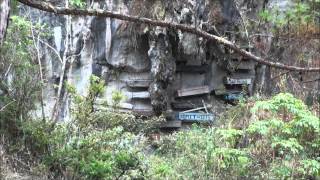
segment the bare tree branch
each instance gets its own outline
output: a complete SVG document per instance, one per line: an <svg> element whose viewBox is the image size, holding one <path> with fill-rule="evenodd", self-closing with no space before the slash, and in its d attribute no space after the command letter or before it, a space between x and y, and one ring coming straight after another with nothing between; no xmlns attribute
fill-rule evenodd
<svg viewBox="0 0 320 180"><path fill-rule="evenodd" d="M233 50L239 54L259 63L269 66L281 69L292 71L319 72L320 72L320 67L312 68L308 68L286 65L281 63L268 61L265 59L257 56L240 48L240 47L233 43L221 37L210 34L202 30L189 26L182 24L172 23L164 21L148 19L143 17L133 16L122 14L117 13L105 10L97 9L86 9L88 10L72 8L56 7L49 3L43 1L23 0L17 0L20 2L28 6L44 11L62 15L87 16L92 16L105 17L117 19L131 22L149 24L147 25L156 26L177 29L182 30L180 31L191 33L204 38L208 40L212 40L225 46Z"/></svg>
<svg viewBox="0 0 320 180"><path fill-rule="evenodd" d="M34 46L36 50L37 54L37 58L39 66L39 70L41 83L41 90L40 95L41 93L40 100L42 116L43 121L45 122L45 118L44 103L44 92L43 87L44 83L42 67L41 63L40 50L40 44L39 37L40 39L40 34L36 35L38 36L37 39L38 39L36 42L36 38L35 36L33 27L30 28L31 32Z"/></svg>
<svg viewBox="0 0 320 180"><path fill-rule="evenodd" d="M17 100L14 100L10 102L4 106L0 109L0 112L5 111L3 110L11 104L15 102Z"/></svg>

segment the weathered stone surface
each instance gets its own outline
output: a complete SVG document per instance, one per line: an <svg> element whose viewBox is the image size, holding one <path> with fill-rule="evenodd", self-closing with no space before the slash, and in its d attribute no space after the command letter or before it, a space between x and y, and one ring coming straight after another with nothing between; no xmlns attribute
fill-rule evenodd
<svg viewBox="0 0 320 180"><path fill-rule="evenodd" d="M154 82L150 85L149 90L151 98L151 104L154 111L157 115L160 115L161 113L166 111L168 107L167 106L168 102L168 98L166 90L164 88L164 84L163 86L162 82Z"/></svg>
<svg viewBox="0 0 320 180"><path fill-rule="evenodd" d="M150 68L150 61L149 61L147 52L148 50L148 40L142 37L138 37L138 41L136 45L131 43L134 43L128 38L130 37L122 36L124 37L114 34L111 46L110 53L107 58L107 62L112 66L115 68L122 69L125 71L132 72L147 72Z"/></svg>
<svg viewBox="0 0 320 180"><path fill-rule="evenodd" d="M169 42L165 34L155 32L152 39L150 43L150 48L148 52L149 57L151 62L151 74L153 81L149 88L151 99L151 103L154 110L156 114L160 114L167 110L168 98L166 90L169 84L173 82L175 73L175 60L172 55L171 45L167 42Z"/></svg>
<svg viewBox="0 0 320 180"><path fill-rule="evenodd" d="M224 79L229 71L227 65L229 50L214 42L209 42L189 33L183 33L174 29L166 29L125 22L114 19L90 17L72 17L72 52L75 56L70 77L77 90L83 95L87 93L89 78L93 74L102 77L106 82L107 86L103 99L110 103L112 102L112 94L115 90L121 92L128 97L121 102L123 109L139 112L154 113L158 115L171 110L171 102L176 102L174 94L177 90L201 86L206 86L210 92L224 86ZM239 30L241 18L234 0L208 0L164 1L134 0L130 1L124 0L108 0L104 1L92 1L89 8L102 8L122 13L179 23L187 24L214 34L225 35L232 39L236 38L228 32ZM53 29L54 35L48 42L62 55L65 49L64 44L66 34L65 30L66 24L65 17L54 17L53 15L32 10L31 17L36 22L40 16L41 22L45 22ZM45 75L47 79L54 79L59 78L61 71L61 63L55 54L43 46L43 59L46 71ZM221 102L215 100L217 97L212 93L209 97L210 101L220 103L213 106L221 106ZM134 98L133 94L140 95L149 93L148 98ZM52 87L48 86L48 91L51 97L55 95ZM251 2L244 1L237 4L242 6ZM46 103L51 106L53 100L48 98ZM247 74L254 75L254 70L249 70ZM178 62L179 69L176 68Z"/></svg>

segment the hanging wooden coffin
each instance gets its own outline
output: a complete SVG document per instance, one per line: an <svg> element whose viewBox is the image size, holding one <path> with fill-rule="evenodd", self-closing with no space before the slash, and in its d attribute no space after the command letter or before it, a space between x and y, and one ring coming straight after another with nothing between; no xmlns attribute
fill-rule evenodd
<svg viewBox="0 0 320 180"><path fill-rule="evenodd" d="M178 97L192 96L195 95L206 94L210 93L210 90L208 86L198 86L200 87L187 88L176 91L178 92Z"/></svg>

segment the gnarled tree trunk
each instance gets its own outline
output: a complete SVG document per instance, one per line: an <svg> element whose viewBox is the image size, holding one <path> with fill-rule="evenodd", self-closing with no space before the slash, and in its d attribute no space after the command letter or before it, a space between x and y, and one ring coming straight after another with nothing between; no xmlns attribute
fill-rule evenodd
<svg viewBox="0 0 320 180"><path fill-rule="evenodd" d="M6 29L8 24L9 15L10 7L10 0L0 0L0 45L1 45L5 36Z"/></svg>

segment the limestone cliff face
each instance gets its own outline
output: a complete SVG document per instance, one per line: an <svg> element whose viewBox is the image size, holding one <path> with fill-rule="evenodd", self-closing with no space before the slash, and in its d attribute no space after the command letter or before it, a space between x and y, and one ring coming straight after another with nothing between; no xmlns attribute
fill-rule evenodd
<svg viewBox="0 0 320 180"><path fill-rule="evenodd" d="M165 112L178 111L193 108L207 104L212 104L212 110L217 111L227 102L244 94L250 94L255 75L254 64L248 60L245 65L231 52L218 44L178 30L160 28L120 21L115 19L91 17L72 17L71 24L67 24L66 17L58 17L32 10L33 19L49 24L53 31L53 37L49 40L62 56L66 48L64 42L66 38L66 27L71 26L71 44L67 54L75 59L68 63L72 70L68 77L76 87L79 92L83 94L87 92L89 77L94 74L106 80L107 84L106 93L99 99L111 102L113 91L120 91L127 96L126 100L120 104L121 108L143 114L154 114L158 115ZM91 8L101 8L123 13L190 25L204 30L211 33L227 37L244 46L248 46L243 35L233 35L241 29L241 14L236 6L244 7L251 2L235 2L231 0L175 0L171 1L155 0L106 0L104 1L88 1L87 6ZM53 85L61 75L61 63L55 54L49 50L44 50L42 59L46 69L46 77L48 81L46 105L48 113L52 108L55 92ZM68 117L68 100L63 107L64 111L60 116L64 118Z"/></svg>

